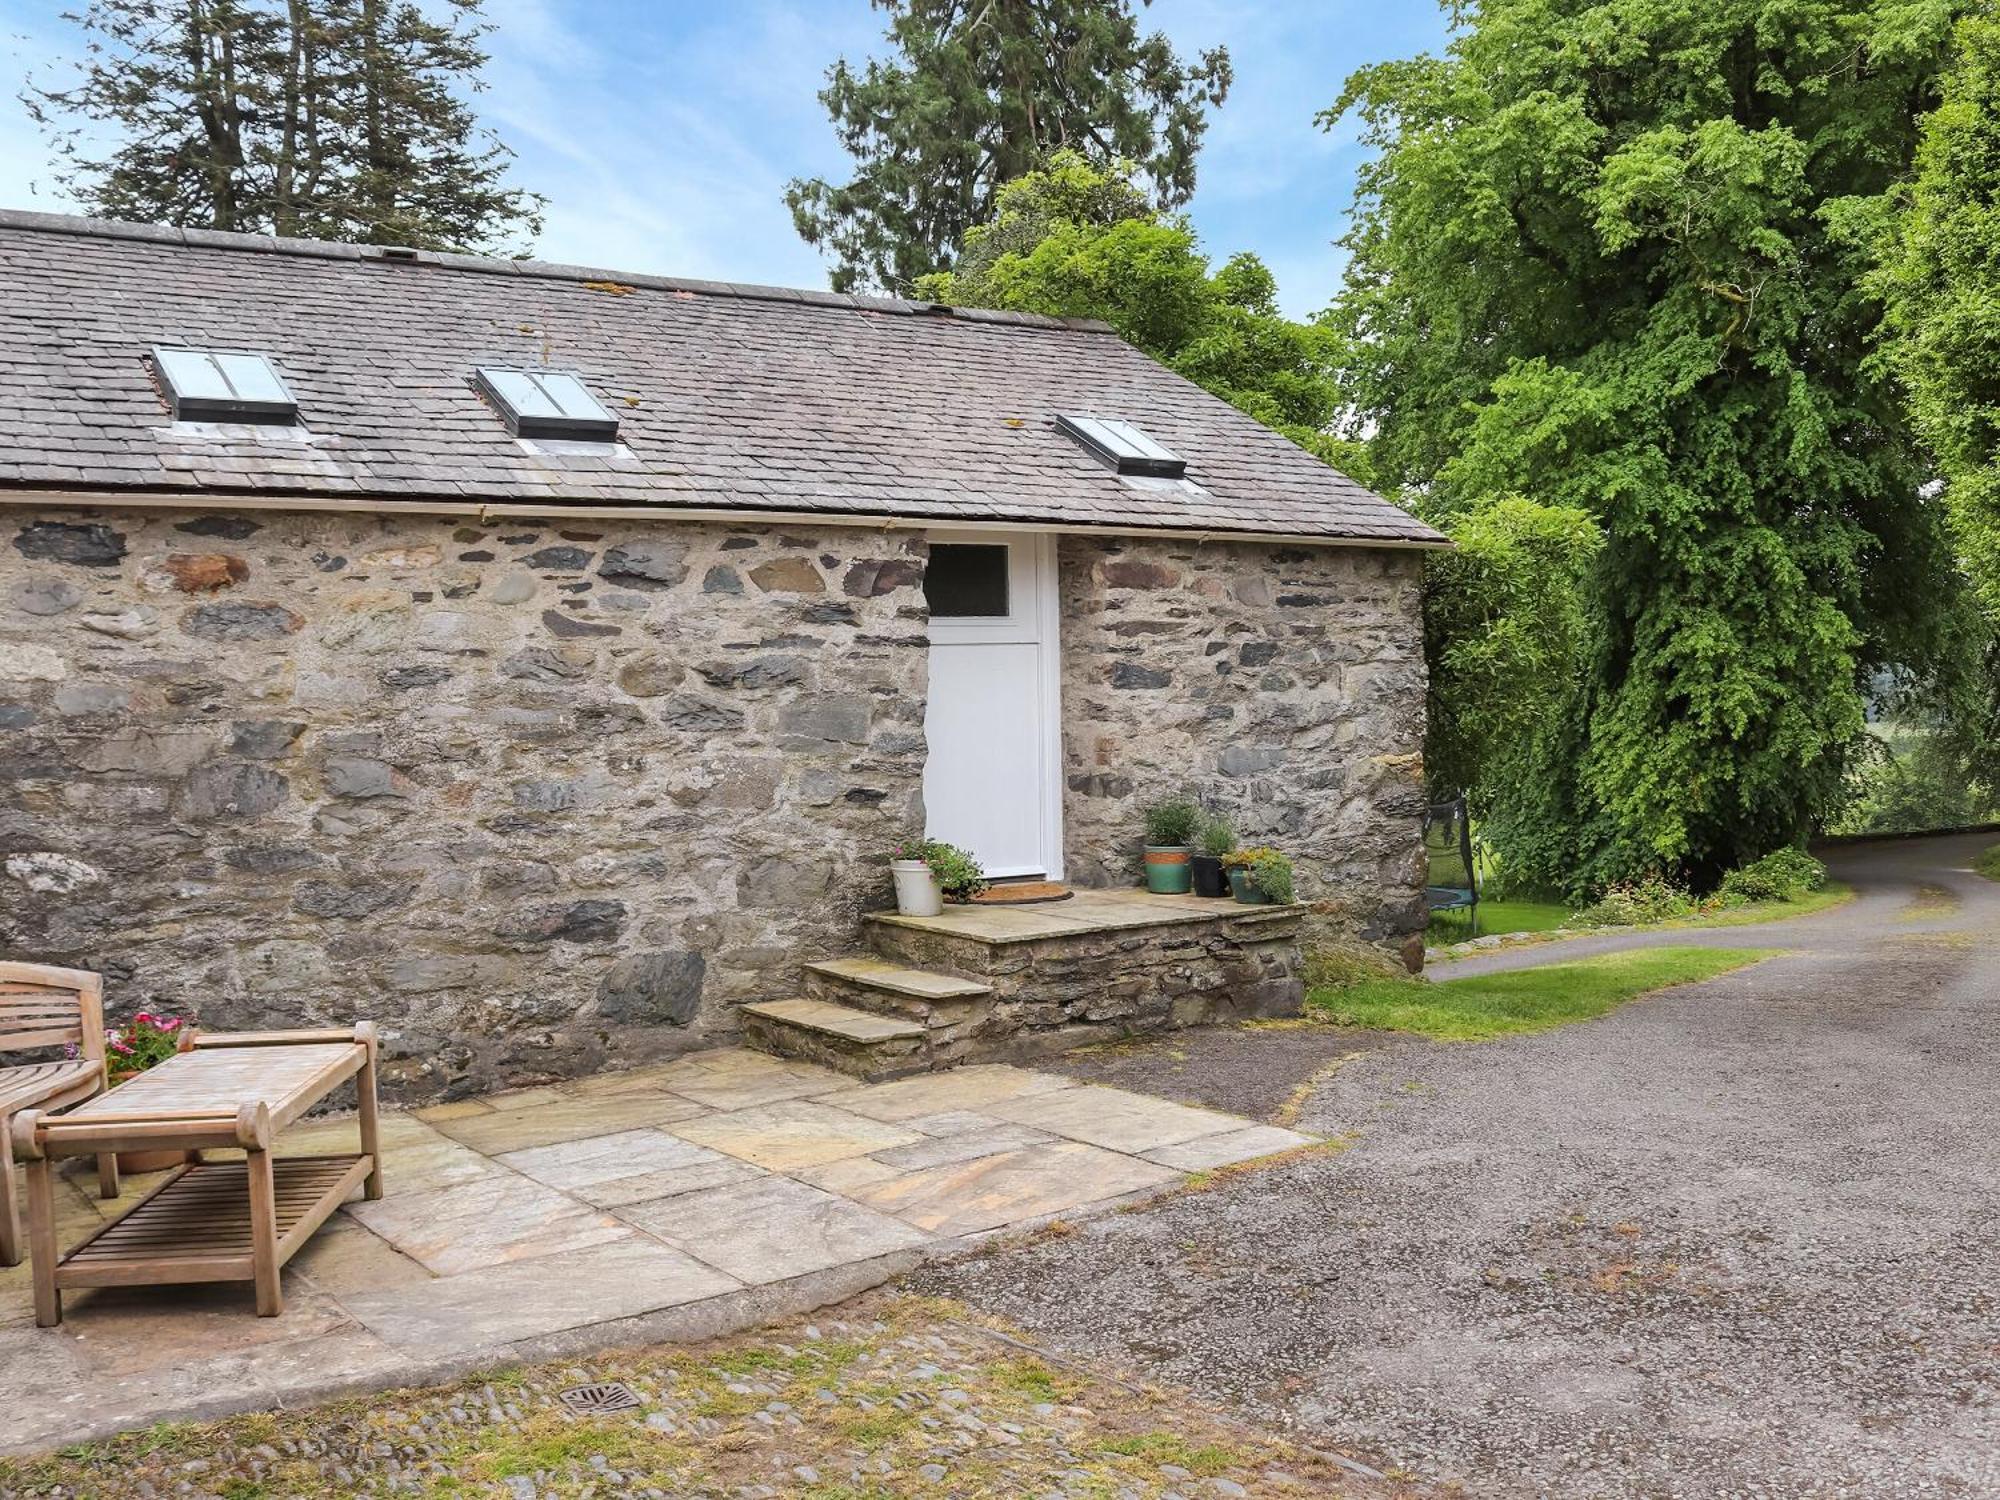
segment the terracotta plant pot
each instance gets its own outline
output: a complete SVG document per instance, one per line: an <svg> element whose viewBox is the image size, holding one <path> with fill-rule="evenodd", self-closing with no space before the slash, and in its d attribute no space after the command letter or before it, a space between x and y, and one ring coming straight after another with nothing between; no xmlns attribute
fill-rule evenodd
<svg viewBox="0 0 2000 1500"><path fill-rule="evenodd" d="M1272 897L1259 888L1253 881L1248 871L1243 869L1231 869L1228 873L1231 890L1235 900L1240 903L1256 905L1273 903Z"/></svg>
<svg viewBox="0 0 2000 1500"><path fill-rule="evenodd" d="M1144 855L1147 888L1151 893L1166 894L1184 894L1189 891L1191 879L1191 851L1184 846L1160 846L1146 845Z"/></svg>
<svg viewBox="0 0 2000 1500"><path fill-rule="evenodd" d="M163 1149L159 1150L125 1151L117 1153L118 1170L124 1174L139 1174L171 1170L185 1164L190 1153L181 1149Z"/></svg>
<svg viewBox="0 0 2000 1500"><path fill-rule="evenodd" d="M935 876L927 862L920 860L893 860L891 864L899 914L913 916L938 916L942 910L942 895Z"/></svg>
<svg viewBox="0 0 2000 1500"><path fill-rule="evenodd" d="M1192 890L1196 896L1208 898L1222 898L1231 894L1219 857L1202 854L1192 855L1190 863Z"/></svg>

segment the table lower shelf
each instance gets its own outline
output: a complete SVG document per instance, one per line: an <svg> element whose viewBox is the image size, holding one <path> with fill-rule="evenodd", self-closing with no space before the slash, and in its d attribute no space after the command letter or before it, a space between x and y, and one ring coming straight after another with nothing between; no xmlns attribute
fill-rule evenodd
<svg viewBox="0 0 2000 1500"><path fill-rule="evenodd" d="M64 1254L54 1276L59 1289L253 1280L254 1268L247 1165L241 1160L191 1165L175 1173L128 1212ZM364 1154L273 1159L278 1265L283 1265L370 1173L373 1159Z"/></svg>

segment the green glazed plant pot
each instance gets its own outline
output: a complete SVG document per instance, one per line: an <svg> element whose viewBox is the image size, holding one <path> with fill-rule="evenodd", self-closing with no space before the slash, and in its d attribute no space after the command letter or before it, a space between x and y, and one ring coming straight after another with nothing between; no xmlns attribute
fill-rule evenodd
<svg viewBox="0 0 2000 1500"><path fill-rule="evenodd" d="M1191 884L1191 852L1186 846L1159 846L1147 845L1143 854L1148 892L1159 894L1187 894Z"/></svg>
<svg viewBox="0 0 2000 1500"><path fill-rule="evenodd" d="M1231 869L1228 873L1231 890L1235 900L1240 903L1253 905L1272 904L1272 898L1253 883L1248 872L1242 869Z"/></svg>

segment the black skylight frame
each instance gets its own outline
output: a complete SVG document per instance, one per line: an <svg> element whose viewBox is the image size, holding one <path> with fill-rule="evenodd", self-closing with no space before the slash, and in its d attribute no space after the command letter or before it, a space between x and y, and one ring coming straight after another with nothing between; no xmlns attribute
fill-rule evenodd
<svg viewBox="0 0 2000 1500"><path fill-rule="evenodd" d="M175 421L295 425L299 419L299 405L269 357L253 351L167 346L154 346L150 356Z"/></svg>
<svg viewBox="0 0 2000 1500"><path fill-rule="evenodd" d="M1187 466L1186 461L1163 446L1134 424L1120 419L1078 413L1057 415L1057 428L1121 475L1169 479L1184 478Z"/></svg>
<svg viewBox="0 0 2000 1500"><path fill-rule="evenodd" d="M615 441L620 421L604 407L573 372L482 365L474 370L477 387L501 413L517 437L603 442Z"/></svg>

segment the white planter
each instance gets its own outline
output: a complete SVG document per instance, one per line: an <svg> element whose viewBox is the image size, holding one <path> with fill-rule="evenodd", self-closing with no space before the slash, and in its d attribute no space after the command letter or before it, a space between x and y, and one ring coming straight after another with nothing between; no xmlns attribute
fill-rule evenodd
<svg viewBox="0 0 2000 1500"><path fill-rule="evenodd" d="M935 876L926 862L918 860L897 860L891 862L899 914L914 916L936 916L942 912L942 895Z"/></svg>

